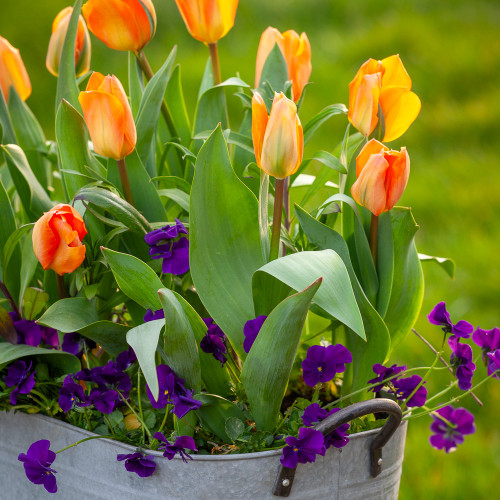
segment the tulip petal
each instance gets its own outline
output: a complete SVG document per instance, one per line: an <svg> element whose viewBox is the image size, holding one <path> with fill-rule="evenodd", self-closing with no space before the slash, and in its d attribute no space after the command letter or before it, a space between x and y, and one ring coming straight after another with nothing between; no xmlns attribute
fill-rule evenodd
<svg viewBox="0 0 500 500"><path fill-rule="evenodd" d="M367 142L360 152L356 159L356 177L360 177L359 176L362 170L372 154L379 154L385 151L389 151L389 148L384 145L375 139L371 139L371 140Z"/></svg>
<svg viewBox="0 0 500 500"><path fill-rule="evenodd" d="M293 101L297 102L300 98L303 89L309 80L312 68L311 63L311 47L307 36L304 32L300 36L293 30L289 30L283 33L284 43L283 53L287 63L289 78L292 82Z"/></svg>
<svg viewBox="0 0 500 500"><path fill-rule="evenodd" d="M378 122L378 110L380 87L380 72L374 74L366 75L361 79L355 98L353 107L349 107L348 117L353 126L364 135L368 137L375 128ZM350 95L351 93L351 84L350 86Z"/></svg>
<svg viewBox="0 0 500 500"><path fill-rule="evenodd" d="M125 122L125 113L123 105L118 98L113 95L99 91L87 91L80 92L79 99L87 126L96 152L104 156L118 160L122 158L122 147L124 142Z"/></svg>
<svg viewBox="0 0 500 500"><path fill-rule="evenodd" d="M382 87L396 86L399 87L405 87L409 90L411 89L412 83L411 79L406 70L398 54L382 59L381 62L384 68L382 79Z"/></svg>
<svg viewBox="0 0 500 500"><path fill-rule="evenodd" d="M58 246L59 246L60 238L58 234L54 232L50 225L50 221L54 215L54 211L49 211L42 216L36 223L33 229L32 236L34 254L42 266L44 270L48 269Z"/></svg>
<svg viewBox="0 0 500 500"><path fill-rule="evenodd" d="M256 160L257 164L260 168L261 160L262 147L267 124L268 122L268 113L264 102L259 93L254 93L252 100L252 136Z"/></svg>
<svg viewBox="0 0 500 500"><path fill-rule="evenodd" d="M376 154L371 156L351 189L351 193L355 201L366 208L376 216L380 215L384 211L386 204L386 190L385 186L386 174L388 163L382 154Z"/></svg>
<svg viewBox="0 0 500 500"><path fill-rule="evenodd" d="M76 268L80 266L85 257L86 249L85 245L82 245L74 247L69 246L61 239L55 253L54 258L49 267L49 268L54 270L56 273L60 275L73 272Z"/></svg>
<svg viewBox="0 0 500 500"><path fill-rule="evenodd" d="M51 210L56 212L56 214L62 214L74 230L77 231L80 240L82 240L87 233L83 218L78 211L69 205L63 204L58 204Z"/></svg>
<svg viewBox="0 0 500 500"><path fill-rule="evenodd" d="M102 74L98 72L94 71L91 75L87 83L86 90L87 91L93 91L100 90L100 88L104 81L106 77Z"/></svg>
<svg viewBox="0 0 500 500"><path fill-rule="evenodd" d="M282 53L284 52L284 39L282 34L275 28L269 26L262 34L260 40L257 53L255 77L255 89L259 86L263 68L268 57L275 44L277 43Z"/></svg>
<svg viewBox="0 0 500 500"><path fill-rule="evenodd" d="M15 48L4 38L0 36L0 88L6 101L8 101L9 91L10 87L13 86L23 101L27 99L30 95L32 90L31 83L27 71L21 58L19 50Z"/></svg>
<svg viewBox="0 0 500 500"><path fill-rule="evenodd" d="M383 72L383 68L381 62L373 59L369 59L362 65L349 85L349 110L354 109L357 95L359 87L364 76Z"/></svg>
<svg viewBox="0 0 500 500"><path fill-rule="evenodd" d="M400 199L406 187L408 181L410 170L410 159L406 149L403 147L400 152L394 151L384 154L385 158L388 162L388 166L386 174L386 204L384 211L390 210Z"/></svg>
<svg viewBox="0 0 500 500"><path fill-rule="evenodd" d="M381 90L379 99L385 122L385 129L384 142L389 142L398 138L407 130L419 114L421 107L421 103L419 97L414 93L405 88L399 87L388 87Z"/></svg>
<svg viewBox="0 0 500 500"><path fill-rule="evenodd" d="M50 225L53 229L53 231L59 235L61 239L68 246L77 238L79 242L79 240L77 232L73 230L71 226L62 218L58 217L53 217L51 220Z"/></svg>

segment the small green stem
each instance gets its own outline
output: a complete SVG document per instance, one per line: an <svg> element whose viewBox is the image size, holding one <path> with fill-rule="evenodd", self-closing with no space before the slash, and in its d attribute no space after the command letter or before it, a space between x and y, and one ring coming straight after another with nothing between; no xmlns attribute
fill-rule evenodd
<svg viewBox="0 0 500 500"><path fill-rule="evenodd" d="M276 435L277 433L288 419L296 403L296 400L294 400L294 401L290 407L288 409L285 415L282 420L278 426L275 430L273 434Z"/></svg>
<svg viewBox="0 0 500 500"><path fill-rule="evenodd" d="M217 43L209 43L208 46L209 46L210 56L211 60L214 85L219 85L221 82L221 75L219 59L217 45Z"/></svg>
<svg viewBox="0 0 500 500"><path fill-rule="evenodd" d="M124 195L126 200L130 205L135 206L134 203L128 175L125 160L124 158L117 161L120 178L123 190Z"/></svg>
<svg viewBox="0 0 500 500"><path fill-rule="evenodd" d="M284 189L285 179L276 179L273 216L272 232L271 239L269 260L271 261L277 259L279 255L280 240L281 226L283 202Z"/></svg>
<svg viewBox="0 0 500 500"><path fill-rule="evenodd" d="M451 383L443 390L431 397L426 400L426 405L429 405L429 403L435 400L440 398L451 390L457 387L458 383L458 380L455 380L455 381Z"/></svg>
<svg viewBox="0 0 500 500"><path fill-rule="evenodd" d="M285 178L284 191L284 204L285 216L284 225L287 231L291 230L290 229L291 224L290 217L290 197L289 193L290 185L290 177Z"/></svg>
<svg viewBox="0 0 500 500"><path fill-rule="evenodd" d="M141 424L147 433L150 439L151 438L152 438L151 432L149 430L142 419L141 418L129 403L126 398L122 395L120 391L117 391L117 392L122 400L135 416L137 419Z"/></svg>
<svg viewBox="0 0 500 500"><path fill-rule="evenodd" d="M92 427L88 413L87 408L84 407L84 417L86 421L88 430L92 432Z"/></svg>
<svg viewBox="0 0 500 500"><path fill-rule="evenodd" d="M372 213L371 215L370 234L369 239L370 243L370 247L375 267L377 267L377 255L378 233L378 227L379 217Z"/></svg>
<svg viewBox="0 0 500 500"><path fill-rule="evenodd" d="M240 380L240 371L237 367L237 366L229 352L228 355L226 359L226 363L228 366L230 371L235 379L239 384Z"/></svg>
<svg viewBox="0 0 500 500"><path fill-rule="evenodd" d="M65 285L63 276L56 273L56 280L58 292L59 299L63 299L68 297L68 296Z"/></svg>
<svg viewBox="0 0 500 500"><path fill-rule="evenodd" d="M141 419L141 421L145 421L144 420L141 397L141 371L142 370L138 369L137 380L137 386L138 402L139 412ZM145 433L144 428L145 427L141 426L143 438L142 439L143 443L145 440Z"/></svg>
<svg viewBox="0 0 500 500"><path fill-rule="evenodd" d="M86 441L92 440L95 439L107 439L114 440L114 438L107 436L91 436L78 441L70 445L65 447L60 450L54 453L58 454L69 449L78 445Z"/></svg>
<svg viewBox="0 0 500 500"><path fill-rule="evenodd" d="M113 437L115 437L116 436L112 425L107 415L105 414L103 414L104 418L106 421L111 432Z"/></svg>
<svg viewBox="0 0 500 500"><path fill-rule="evenodd" d="M313 404L318 402L319 397L319 393L323 385L324 384L317 384L314 391L311 401Z"/></svg>
<svg viewBox="0 0 500 500"><path fill-rule="evenodd" d="M47 398L41 393L40 392L33 389L30 392L30 394L34 394L38 396L44 402L47 409L50 408L50 404Z"/></svg>

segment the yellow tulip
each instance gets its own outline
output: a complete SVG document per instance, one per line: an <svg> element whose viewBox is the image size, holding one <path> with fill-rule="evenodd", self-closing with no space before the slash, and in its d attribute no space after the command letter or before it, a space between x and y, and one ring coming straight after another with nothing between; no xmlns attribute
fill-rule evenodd
<svg viewBox="0 0 500 500"><path fill-rule="evenodd" d="M420 100L416 94L411 92L412 82L398 54L379 61L370 59L361 66L356 75L349 85L349 109L348 116L349 120L361 133L367 137L374 131L380 119L379 108L383 116L385 131L383 142L389 142L398 138L407 130L419 114L421 106Z"/></svg>
<svg viewBox="0 0 500 500"><path fill-rule="evenodd" d="M23 62L21 58L19 50L15 48L4 38L0 36L0 89L6 101L8 101L10 86L14 87L22 100L26 100L30 96L32 89L29 77Z"/></svg>

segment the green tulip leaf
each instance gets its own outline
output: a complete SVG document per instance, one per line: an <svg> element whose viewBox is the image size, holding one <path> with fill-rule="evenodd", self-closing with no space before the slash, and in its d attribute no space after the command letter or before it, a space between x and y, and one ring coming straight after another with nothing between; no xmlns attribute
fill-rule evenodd
<svg viewBox="0 0 500 500"><path fill-rule="evenodd" d="M442 257L430 256L425 254L419 253L418 256L421 262L433 262L440 266L448 275L450 278L454 279L455 276L456 266L455 262L451 259Z"/></svg>
<svg viewBox="0 0 500 500"><path fill-rule="evenodd" d="M50 306L38 320L37 323L55 329L64 333L68 333L77 331L89 325L98 321L98 316L95 301L90 301L83 297L72 297L59 300Z"/></svg>
<svg viewBox="0 0 500 500"><path fill-rule="evenodd" d="M0 144L17 144L17 138L16 138L13 126L6 102L3 95L3 92L0 92Z"/></svg>
<svg viewBox="0 0 500 500"><path fill-rule="evenodd" d="M322 110L305 124L303 128L304 136L304 144L307 144L312 137L316 130L324 123L333 116L341 114L347 114L348 110L344 104L340 103L341 104L333 104L326 107Z"/></svg>

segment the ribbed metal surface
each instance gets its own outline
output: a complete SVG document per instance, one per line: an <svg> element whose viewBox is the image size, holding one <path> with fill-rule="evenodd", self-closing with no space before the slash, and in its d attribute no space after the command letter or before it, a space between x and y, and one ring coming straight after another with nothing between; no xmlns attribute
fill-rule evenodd
<svg viewBox="0 0 500 500"><path fill-rule="evenodd" d="M55 498L71 500L122 500L126 499L209 500L277 500L271 492L279 466L280 450L240 455L210 456L193 456L194 460L186 464L176 457L171 461L166 460L156 451L158 468L152 477L144 479L126 471L122 462L116 462L116 454L135 452L134 447L107 440L92 440L70 449L57 456L53 466L57 473L58 492ZM395 500L398 496L407 424L403 423L383 449L383 471L377 478L370 477L370 444L378 430L353 435L348 445L341 450L330 448L324 457L319 456L314 464L299 465L289 499L300 500ZM18 454L26 451L31 443L40 439L49 439L53 450L57 450L92 434L83 430L43 416L0 412L0 499L35 500L55 497L27 480L22 463L17 460Z"/></svg>

